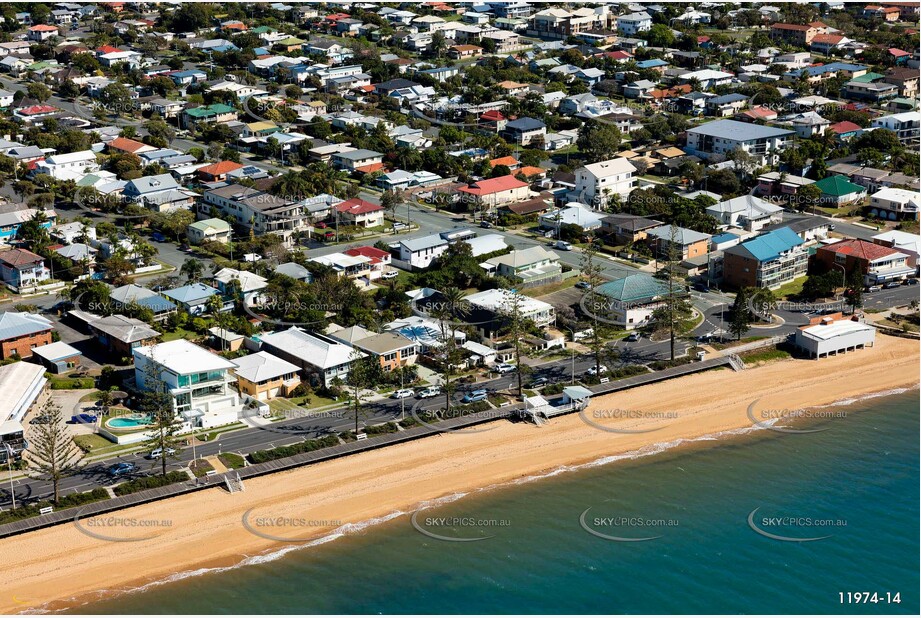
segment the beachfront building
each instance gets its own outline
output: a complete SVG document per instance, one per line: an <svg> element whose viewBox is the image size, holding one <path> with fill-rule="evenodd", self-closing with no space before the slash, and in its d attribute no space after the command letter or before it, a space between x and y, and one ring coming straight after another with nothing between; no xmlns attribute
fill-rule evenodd
<svg viewBox="0 0 921 618"><path fill-rule="evenodd" d="M236 422L242 409L240 395L230 387L234 377L227 372L236 367L235 363L221 357L184 339L179 339L159 344L138 347L133 350L136 387L141 391L166 393L175 414L180 416L192 427L208 428Z"/></svg>
<svg viewBox="0 0 921 618"><path fill-rule="evenodd" d="M600 319L624 329L630 330L638 328L646 324L656 309L661 306L669 293L668 283L646 274L634 274L626 277L602 284L595 289L596 297L600 302L588 301L588 309Z"/></svg>
<svg viewBox="0 0 921 618"><path fill-rule="evenodd" d="M45 369L40 365L23 362L17 362L0 367L0 463L6 463L11 454L13 461L19 460L27 445L24 435L23 421L26 416L41 407L48 398L47 379L44 375Z"/></svg>
<svg viewBox="0 0 921 618"><path fill-rule="evenodd" d="M909 264L909 255L893 248L860 239L845 239L838 242L822 246L816 250L813 260L817 270L825 272L834 271L841 275L843 279L855 272L862 273L865 285L874 285L903 280L915 274L915 267Z"/></svg>
<svg viewBox="0 0 921 618"><path fill-rule="evenodd" d="M299 367L267 352L263 351L234 359L235 367L230 370L237 379L237 386L239 391L263 402L279 397L287 397L301 382L298 375Z"/></svg>
<svg viewBox="0 0 921 618"><path fill-rule="evenodd" d="M723 280L726 285L733 288L752 287L775 289L797 278L805 275L808 267L808 251L801 246L805 243L794 231L787 227L783 227L764 234L748 241L724 250L723 265Z"/></svg>
<svg viewBox="0 0 921 618"><path fill-rule="evenodd" d="M840 313L830 316L822 316L812 319L809 326L800 327L795 334L795 345L813 359L823 358L873 346L875 342L876 330L873 326L858 321L854 318L846 319Z"/></svg>
<svg viewBox="0 0 921 618"><path fill-rule="evenodd" d="M464 301L474 308L482 309L493 314L497 317L511 315L517 303L517 311L523 320L531 320L536 326L541 327L549 326L555 322L555 309L552 305L534 298L528 297L511 290L499 289L493 289L475 293L465 297Z"/></svg>
<svg viewBox="0 0 921 618"><path fill-rule="evenodd" d="M296 365L303 374L312 384L329 388L335 379L345 380L353 361L366 356L366 354L348 345L321 334L309 333L298 327L291 327L290 329L260 336L264 349L274 355Z"/></svg>

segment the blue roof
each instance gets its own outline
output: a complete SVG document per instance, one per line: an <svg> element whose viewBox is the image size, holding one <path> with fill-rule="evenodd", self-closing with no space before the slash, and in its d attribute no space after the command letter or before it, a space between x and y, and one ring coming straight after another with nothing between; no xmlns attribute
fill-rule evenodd
<svg viewBox="0 0 921 618"><path fill-rule="evenodd" d="M794 232L788 227L783 227L741 244L741 246L751 253L753 256L761 262L765 262L773 260L779 257L782 253L802 244L803 240Z"/></svg>
<svg viewBox="0 0 921 618"><path fill-rule="evenodd" d="M813 77L831 72L846 71L852 72L862 70L868 70L868 66L839 62L835 62L819 66L807 67L801 69L797 69L786 72L784 75L797 76L801 75L804 70L809 76Z"/></svg>
<svg viewBox="0 0 921 618"><path fill-rule="evenodd" d="M637 67L642 69L653 68L662 66L666 66L669 64L667 61L660 59L648 59L636 63Z"/></svg>
<svg viewBox="0 0 921 618"><path fill-rule="evenodd" d="M720 244L724 242L735 240L739 238L739 236L735 234L726 232L713 237L711 241L716 244Z"/></svg>
<svg viewBox="0 0 921 618"><path fill-rule="evenodd" d="M173 289L164 291L163 295L173 299L181 303L185 303L189 304L204 300L215 294L219 294L218 290L209 286L199 283L188 285Z"/></svg>

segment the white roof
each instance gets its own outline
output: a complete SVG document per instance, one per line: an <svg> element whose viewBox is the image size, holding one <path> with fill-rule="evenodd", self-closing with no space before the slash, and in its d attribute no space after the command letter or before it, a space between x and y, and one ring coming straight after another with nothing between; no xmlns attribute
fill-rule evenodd
<svg viewBox="0 0 921 618"><path fill-rule="evenodd" d="M620 157L591 164L584 166L584 169L597 178L604 178L620 174L629 173L635 173L636 169L626 158Z"/></svg>
<svg viewBox="0 0 921 618"><path fill-rule="evenodd" d="M371 262L371 259L365 256L352 256L339 252L313 258L308 261L322 264L337 269L344 270L350 267L357 266Z"/></svg>
<svg viewBox="0 0 921 618"><path fill-rule="evenodd" d="M510 313L514 308L514 297L518 297L518 308L521 314L526 316L530 314L553 310L553 306L543 301L519 294L510 290L500 289L492 289L466 296L464 300L473 305L499 313Z"/></svg>
<svg viewBox="0 0 921 618"><path fill-rule="evenodd" d="M872 194L870 198L875 198L902 203L913 202L921 207L921 193L904 189L885 187Z"/></svg>
<svg viewBox="0 0 921 618"><path fill-rule="evenodd" d="M32 349L33 354L52 362L66 358L77 356L82 354L79 350L61 341L41 346Z"/></svg>
<svg viewBox="0 0 921 618"><path fill-rule="evenodd" d="M687 73L680 75L680 78L685 80L696 79L700 81L719 79L724 79L733 77L733 74L721 71L709 69L704 69Z"/></svg>
<svg viewBox="0 0 921 618"><path fill-rule="evenodd" d="M167 369L180 375L234 368L236 364L221 357L184 339L179 339L168 342L135 348L135 354L152 360Z"/></svg>
<svg viewBox="0 0 921 618"><path fill-rule="evenodd" d="M235 359L237 366L233 371L237 376L254 383L277 378L299 371L298 366L263 351Z"/></svg>
<svg viewBox="0 0 921 618"><path fill-rule="evenodd" d="M43 366L27 362L17 362L0 367L0 424L10 420L17 421L21 420L40 392L47 380L44 376L45 369Z"/></svg>
<svg viewBox="0 0 921 618"><path fill-rule="evenodd" d="M760 198L750 195L745 195L720 202L706 208L707 214L736 213L743 213L748 220L753 220L779 212L783 212L783 208Z"/></svg>
<svg viewBox="0 0 921 618"><path fill-rule="evenodd" d="M873 239L881 241L897 249L908 251L918 254L921 253L921 236L898 230L892 230L873 236Z"/></svg>
<svg viewBox="0 0 921 618"><path fill-rule="evenodd" d="M867 324L858 322L851 320L839 320L829 324L820 324L808 327L802 329L802 335L807 338L817 341L826 341L836 337L858 333L875 333L875 328Z"/></svg>
<svg viewBox="0 0 921 618"><path fill-rule="evenodd" d="M223 268L214 275L214 280L227 284L234 280L240 281L240 288L243 293L265 289L268 284L268 280L254 273L229 268Z"/></svg>
<svg viewBox="0 0 921 618"><path fill-rule="evenodd" d="M474 257L506 249L507 245L503 236L499 234L488 234L468 239L465 241L471 248Z"/></svg>
<svg viewBox="0 0 921 618"><path fill-rule="evenodd" d="M86 151L81 151L62 154L58 154L48 157L46 157L45 162L50 165L56 165L79 162L82 161L96 161L96 154L91 150L84 150Z"/></svg>
<svg viewBox="0 0 921 618"><path fill-rule="evenodd" d="M356 350L353 347L319 334L308 333L295 326L285 331L261 335L261 340L265 343L304 361L313 366L325 369L348 364L356 357L364 357L366 354Z"/></svg>

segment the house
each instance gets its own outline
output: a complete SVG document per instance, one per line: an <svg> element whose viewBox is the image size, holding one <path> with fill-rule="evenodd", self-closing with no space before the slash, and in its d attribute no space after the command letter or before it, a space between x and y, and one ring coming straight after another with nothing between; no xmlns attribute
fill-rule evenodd
<svg viewBox="0 0 921 618"><path fill-rule="evenodd" d="M220 103L215 103L211 105L183 109L182 122L183 128L195 130L196 126L202 123L226 123L237 119L238 115L236 108Z"/></svg>
<svg viewBox="0 0 921 618"><path fill-rule="evenodd" d="M803 326L796 330L794 338L795 345L813 359L823 358L873 346L875 342L876 328L853 318L845 319L840 313L835 315L812 318L809 326Z"/></svg>
<svg viewBox="0 0 921 618"><path fill-rule="evenodd" d="M0 275L4 284L17 289L37 285L51 278L50 270L44 265L44 258L30 251L23 249L11 249L0 252Z"/></svg>
<svg viewBox="0 0 921 618"><path fill-rule="evenodd" d="M507 122L502 132L506 140L522 147L537 143L542 143L547 132L546 126L543 122L533 118L524 117L516 120Z"/></svg>
<svg viewBox="0 0 921 618"><path fill-rule="evenodd" d="M796 195L800 188L814 183L813 179L777 172L767 172L758 177L756 191L758 195L768 195L791 196Z"/></svg>
<svg viewBox="0 0 921 618"><path fill-rule="evenodd" d="M323 265L332 270L338 278L345 277L368 285L374 279L380 278L383 271L383 264L362 255L350 255L340 252L336 252L308 259L310 262Z"/></svg>
<svg viewBox="0 0 921 618"><path fill-rule="evenodd" d="M173 412L187 423L189 427L209 428L237 422L243 409L240 395L230 387L233 380L228 371L236 367L235 363L183 339L179 339L163 343L136 347L133 351L135 370L135 384L139 390L167 393Z"/></svg>
<svg viewBox="0 0 921 618"><path fill-rule="evenodd" d="M602 213L577 202L569 202L564 207L553 210L539 216L539 225L541 229L551 230L559 232L563 226L572 225L578 226L584 231L590 231L601 227Z"/></svg>
<svg viewBox="0 0 921 618"><path fill-rule="evenodd" d="M749 97L739 93L732 93L724 95L713 97L706 100L704 104L708 114L718 117L723 117L732 116L742 110L749 102Z"/></svg>
<svg viewBox="0 0 921 618"><path fill-rule="evenodd" d="M878 190L870 196L869 214L874 217L893 220L904 219L912 219L917 220L919 216L919 207L921 207L921 193L902 189L886 187Z"/></svg>
<svg viewBox="0 0 921 618"><path fill-rule="evenodd" d="M879 117L872 120L870 125L874 128L882 128L890 130L896 133L900 141L904 143L917 143L921 134L921 112L916 111L902 113Z"/></svg>
<svg viewBox="0 0 921 618"><path fill-rule="evenodd" d="M902 281L915 274L915 267L909 264L910 256L896 249L861 239L847 239L821 246L816 250L813 261L817 271L824 272L837 271L842 277L842 286L847 281L848 277L856 271L863 275L863 284L868 285L884 284L893 281Z"/></svg>
<svg viewBox="0 0 921 618"><path fill-rule="evenodd" d="M478 308L492 314L493 321L500 321L516 310L521 319L531 321L539 328L546 327L556 322L555 309L552 305L534 298L528 297L511 290L501 289L492 289L465 296L464 300L475 312Z"/></svg>
<svg viewBox="0 0 921 618"><path fill-rule="evenodd" d="M157 150L154 147L132 139L121 137L116 138L106 142L106 149L113 154L127 153L139 155L142 153Z"/></svg>
<svg viewBox="0 0 921 618"><path fill-rule="evenodd" d="M491 271L498 275L508 278L513 281L520 283L522 287L527 287L546 284L561 280L562 272L559 255L540 246L535 246L525 249L514 250L507 254L486 260L481 266L489 266Z"/></svg>
<svg viewBox="0 0 921 618"><path fill-rule="evenodd" d="M268 280L254 273L230 268L223 268L214 274L212 278L217 288L226 301L241 300L245 306L260 305L266 300L262 293L268 286Z"/></svg>
<svg viewBox="0 0 921 618"><path fill-rule="evenodd" d="M768 226L762 229L762 232L768 232L773 231L782 227L787 227L795 233L806 243L813 243L818 242L828 237L832 225L829 220L823 217L817 217L803 216L801 217L787 219L779 223Z"/></svg>
<svg viewBox="0 0 921 618"><path fill-rule="evenodd" d="M474 205L474 209L486 208L491 210L501 205L524 200L529 196L529 184L519 180L512 175L506 175L474 182L467 186L457 189L464 201Z"/></svg>
<svg viewBox="0 0 921 618"><path fill-rule="evenodd" d="M52 343L52 334L53 325L51 321L39 315L30 313L9 311L0 314L0 359L5 360L15 356L22 358L30 358L34 348Z"/></svg>
<svg viewBox="0 0 921 618"><path fill-rule="evenodd" d="M367 355L348 345L324 335L307 332L297 327L292 327L287 330L261 335L263 347L266 351L297 366L304 376L313 384L328 388L336 378L343 380L347 378L352 362Z"/></svg>
<svg viewBox="0 0 921 618"><path fill-rule="evenodd" d="M770 224L782 221L783 208L760 198L750 195L745 195L720 202L706 208L705 213L717 219L722 226L742 228L748 231L755 232Z"/></svg>
<svg viewBox="0 0 921 618"><path fill-rule="evenodd" d="M65 373L77 367L80 363L83 354L77 349L61 341L38 347L33 349L33 360L37 360L50 372L56 374Z"/></svg>
<svg viewBox="0 0 921 618"><path fill-rule="evenodd" d="M887 70L883 80L887 83L895 85L898 89L898 95L905 98L914 99L918 97L919 91L919 73L917 69L913 69L902 67L894 67Z"/></svg>
<svg viewBox="0 0 921 618"><path fill-rule="evenodd" d="M138 204L156 212L169 212L179 209L191 209L194 205L197 194L182 188L171 173L165 173L151 176L146 176L128 181L123 190L123 196L127 200Z"/></svg>
<svg viewBox="0 0 921 618"><path fill-rule="evenodd" d="M909 256L908 263L917 269L918 265L918 259L921 254L921 236L909 233L899 230L891 230L874 236L872 239L874 243L884 246L894 248L903 253Z"/></svg>
<svg viewBox="0 0 921 618"><path fill-rule="evenodd" d="M723 266L723 279L725 284L733 288L752 287L776 289L806 274L808 263L808 251L801 246L805 243L794 231L787 227L782 227L735 246L724 249Z"/></svg>
<svg viewBox="0 0 921 618"><path fill-rule="evenodd" d="M653 23L652 17L644 11L642 12L637 12L619 16L616 19L616 25L618 32L622 35L629 37L648 30L652 27Z"/></svg>
<svg viewBox="0 0 921 618"><path fill-rule="evenodd" d="M90 150L48 156L42 161L37 162L35 168L35 174L47 174L58 180L76 180L81 178L86 174L94 172L100 169L95 152Z"/></svg>
<svg viewBox="0 0 921 618"><path fill-rule="evenodd" d="M423 269L428 267L434 259L441 255L447 250L449 243L439 234L433 234L424 237L404 240L400 241L399 246L399 259L405 263L411 268L416 269Z"/></svg>
<svg viewBox="0 0 921 618"><path fill-rule="evenodd" d="M154 343L161 333L151 328L143 321L117 314L104 317L79 310L71 310L67 314L85 325L99 344L116 358L122 358L131 357L133 350L139 346L150 345Z"/></svg>
<svg viewBox="0 0 921 618"><path fill-rule="evenodd" d="M360 198L354 198L337 204L334 208L343 224L356 226L364 228L370 228L379 227L384 225L384 208L378 204L374 204Z"/></svg>
<svg viewBox="0 0 921 618"><path fill-rule="evenodd" d="M735 76L731 73L709 69L704 69L685 73L678 76L679 83L690 83L694 81L699 82L701 90L709 90L721 86L728 85Z"/></svg>
<svg viewBox="0 0 921 618"><path fill-rule="evenodd" d="M218 290L210 286L200 283L195 283L173 289L164 291L161 294L171 299L191 315L195 316L199 316L209 312L208 305L208 300L212 296L221 294Z"/></svg>
<svg viewBox="0 0 921 618"><path fill-rule="evenodd" d="M210 216L212 208L216 208L226 219L256 235L271 233L281 236L286 246L292 246L294 232L307 230L309 226L310 207L319 197L301 201L294 201L253 188L237 184L225 184L205 191L199 206L199 214Z"/></svg>
<svg viewBox="0 0 921 618"><path fill-rule="evenodd" d="M622 199L626 198L635 187L636 180L634 176L637 170L625 157L616 158L591 164L578 168L575 173L576 177L575 189L573 195L582 203L588 204L599 210L605 207L610 196L617 195Z"/></svg>
<svg viewBox="0 0 921 618"><path fill-rule="evenodd" d="M186 231L190 243L195 244L201 244L205 242L215 242L226 243L230 242L232 235L232 230L231 225L222 219L214 218L210 218L190 224Z"/></svg>
<svg viewBox="0 0 921 618"><path fill-rule="evenodd" d="M475 45L453 45L448 50L448 57L458 60L468 58L472 58L483 54L483 48Z"/></svg>
<svg viewBox="0 0 921 618"><path fill-rule="evenodd" d="M134 305L151 310L156 321L162 321L176 311L176 305L156 292L144 287L133 284L128 284L111 290L109 298L112 305L118 312Z"/></svg>
<svg viewBox="0 0 921 618"><path fill-rule="evenodd" d="M644 326L658 307L662 306L671 292L666 282L646 274L633 274L623 278L601 284L595 288L595 293L602 298L591 302L592 312L598 317L620 328L631 330ZM687 295L682 290L680 295Z"/></svg>
<svg viewBox="0 0 921 618"><path fill-rule="evenodd" d="M43 42L51 38L59 35L59 27L41 24L40 24L29 27L27 36L28 40L38 42Z"/></svg>
<svg viewBox="0 0 921 618"><path fill-rule="evenodd" d="M750 154L763 165L776 164L779 160L779 153L786 149L794 132L789 130L726 119L709 122L687 131L687 152L703 159L717 161L724 160L728 153L738 148Z"/></svg>
<svg viewBox="0 0 921 618"><path fill-rule="evenodd" d="M220 182L226 180L228 173L244 168L242 164L231 161L219 161L219 162L201 167L195 171L202 183Z"/></svg>
<svg viewBox="0 0 921 618"><path fill-rule="evenodd" d="M395 170L395 171L384 174L377 178L377 185L384 190L396 191L429 186L440 182L444 179L436 174L423 170L415 172L409 172L402 170Z"/></svg>
<svg viewBox="0 0 921 618"><path fill-rule="evenodd" d="M357 257L362 257L368 259L371 270L370 279L378 279L384 272L388 270L392 259L390 253L376 247L368 246L356 247L348 249L343 252L346 256Z"/></svg>
<svg viewBox="0 0 921 618"><path fill-rule="evenodd" d="M647 236L647 231L662 226L664 222L639 216L626 214L612 214L603 217L601 221L601 230L602 234L612 237L613 243L626 245L644 240Z"/></svg>
<svg viewBox="0 0 921 618"><path fill-rule="evenodd" d="M668 257L673 249L678 253L678 257L683 260L704 255L709 251L710 235L673 225L663 225L646 230L646 241L656 254L663 257Z"/></svg>
<svg viewBox="0 0 921 618"><path fill-rule="evenodd" d="M845 177L837 175L832 176L828 176L816 182L815 186L820 189L822 193L821 200L826 203L832 204L836 207L848 203L865 198L867 193L866 188L848 181Z"/></svg>
<svg viewBox="0 0 921 618"><path fill-rule="evenodd" d="M233 359L236 366L230 369L230 374L237 378L237 387L240 392L261 401L265 402L278 397L287 397L301 382L298 374L300 367L266 352L262 351Z"/></svg>
<svg viewBox="0 0 921 618"><path fill-rule="evenodd" d="M278 275L286 276L298 281L302 281L307 283L311 283L313 279L311 272L306 268L294 262L286 262L275 267L274 272Z"/></svg>
<svg viewBox="0 0 921 618"><path fill-rule="evenodd" d="M771 28L770 35L773 40L801 47L808 47L811 42L819 33L819 29L810 25L804 25L780 23L774 23Z"/></svg>
<svg viewBox="0 0 921 618"><path fill-rule="evenodd" d="M337 152L332 155L331 160L333 167L351 173L372 173L380 170L384 167L383 160L383 154L372 150L364 149L354 149L346 152Z"/></svg>
<svg viewBox="0 0 921 618"><path fill-rule="evenodd" d="M330 333L330 337L353 347L376 359L384 370L390 371L415 364L419 351L419 345L400 333L388 332L378 334L367 330L360 326L356 326Z"/></svg>
<svg viewBox="0 0 921 618"><path fill-rule="evenodd" d="M624 97L633 99L638 98L643 98L656 88L656 83L652 81L643 79L631 82L623 86L622 91Z"/></svg>

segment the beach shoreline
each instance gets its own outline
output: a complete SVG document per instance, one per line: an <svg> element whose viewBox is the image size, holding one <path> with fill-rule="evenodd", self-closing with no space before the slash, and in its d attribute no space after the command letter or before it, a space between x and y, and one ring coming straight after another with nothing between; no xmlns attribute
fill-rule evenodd
<svg viewBox="0 0 921 618"><path fill-rule="evenodd" d="M70 524L3 539L5 592L0 596L0 613L63 609L166 580L262 560L332 539L355 523L363 528L417 510L420 505L445 502L476 491L538 479L561 471L653 454L676 446L721 444L715 437L750 433L753 428L751 403L756 402L755 414L774 423L780 411L826 406L918 386L919 347L916 341L878 335L876 347L825 360L784 360L737 372L722 370L706 372L595 398L584 415L557 416L546 427L497 420L478 433L441 435L246 481L246 492L230 494L218 488L127 509L114 514L124 521L170 522L158 528L145 530L123 524L97 528L93 537Z"/></svg>

